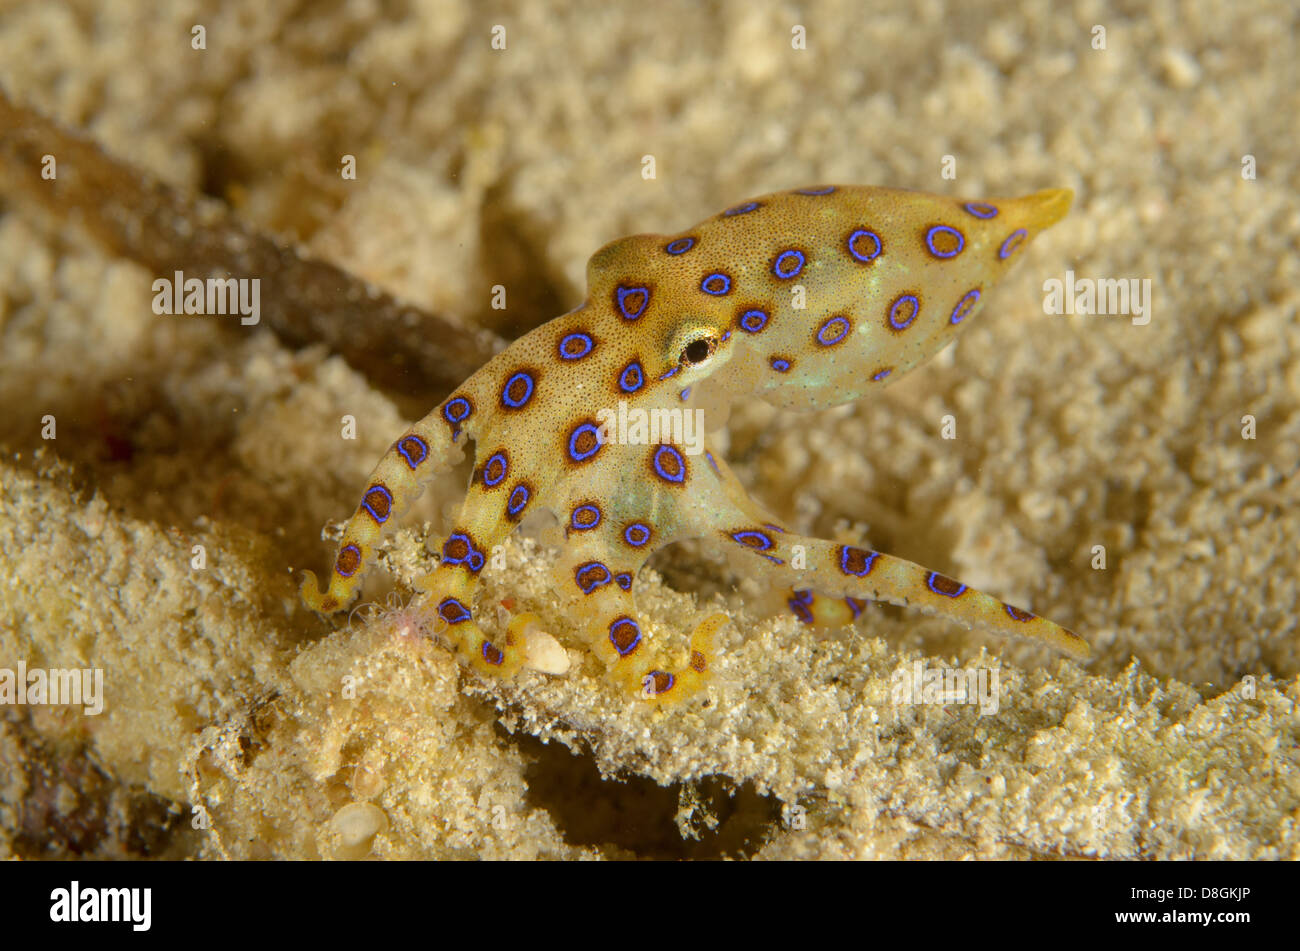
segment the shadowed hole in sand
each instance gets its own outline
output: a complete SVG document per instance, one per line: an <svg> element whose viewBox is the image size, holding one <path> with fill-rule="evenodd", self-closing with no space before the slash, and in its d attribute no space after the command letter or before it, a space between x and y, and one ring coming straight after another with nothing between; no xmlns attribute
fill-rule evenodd
<svg viewBox="0 0 1300 951"><path fill-rule="evenodd" d="M25 791L17 810L17 823L10 846L20 859L126 859L179 858L194 854L197 843L180 807L137 786L120 783L95 764L88 749L78 743L47 741L19 726L12 734L22 755L18 763Z"/></svg>
<svg viewBox="0 0 1300 951"><path fill-rule="evenodd" d="M744 858L753 856L779 828L780 804L774 797L759 795L750 782L737 788L724 777L710 777L693 785L695 790L684 790L682 783L664 787L647 778L634 776L621 781L603 778L591 757L574 755L559 742L544 744L536 738L516 736L514 741L531 761L525 772L529 805L547 809L568 845L599 848L613 858L637 858L658 860ZM694 811L684 823L698 839L684 839L677 820L685 802L694 802ZM712 830L706 816L717 819Z"/></svg>

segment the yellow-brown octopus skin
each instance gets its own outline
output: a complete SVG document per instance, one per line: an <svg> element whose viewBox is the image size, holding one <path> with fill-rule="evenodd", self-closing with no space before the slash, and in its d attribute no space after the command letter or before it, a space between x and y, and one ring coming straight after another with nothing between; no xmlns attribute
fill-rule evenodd
<svg viewBox="0 0 1300 951"><path fill-rule="evenodd" d="M704 684L713 661L713 637L725 616L713 615L693 633L687 663L673 671L660 662L639 619L632 590L638 571L654 551L678 540L704 537L747 552L778 583L792 588L791 607L803 621L841 622L855 617L865 598L899 604L1002 634L1037 639L1078 657L1088 654L1087 642L1062 627L902 558L787 532L744 489L718 453L665 440L648 444L612 430L621 401L625 415L728 405L757 398L787 409L816 409L852 401L891 383L954 340L1028 241L1067 214L1072 194L1053 189L1018 198L972 201L881 187L825 186L771 194L738 205L676 235L636 235L610 243L593 255L587 268L588 298L582 306L537 328L494 357L433 411L399 437L377 466L347 527L324 591L309 572L301 591L307 606L324 614L342 610L356 594L378 539L426 479L456 463L467 440L475 443L475 466L466 497L434 571L418 582L442 632L478 672L510 677L524 664L524 644L516 626L493 643L473 618L473 591L488 554L534 510L550 509L565 527L566 541L554 584L583 623L584 639L616 678L650 702L682 697Z"/></svg>

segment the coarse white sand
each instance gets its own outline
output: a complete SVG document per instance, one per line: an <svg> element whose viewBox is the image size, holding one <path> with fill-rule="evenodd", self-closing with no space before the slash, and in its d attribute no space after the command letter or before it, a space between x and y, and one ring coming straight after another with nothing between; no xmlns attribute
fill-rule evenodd
<svg viewBox="0 0 1300 951"><path fill-rule="evenodd" d="M1072 187L1075 210L1036 242L957 345L874 400L809 417L752 407L732 416L728 456L755 494L802 532L866 541L1029 607L1086 635L1096 656L1084 666L900 609L871 607L853 630L823 637L770 610L762 583L692 545L661 554L640 581L642 606L659 635L678 638L719 605L734 617L712 702L648 714L580 663L568 676L488 685L468 674L403 611L326 625L298 604L294 571L328 564L320 526L351 513L366 474L405 423L396 405L338 358L287 349L262 327L231 337L200 318L155 317L147 271L106 253L71 222L4 200L0 210L0 666L95 666L105 670L106 712L92 719L60 707L0 707L0 856L153 854L255 857L603 856L1296 858L1300 857L1297 628L1300 436L1299 14L1291 3L825 3L491 4L412 3L400 22L365 4L226 3L207 14L182 1L135 5L16 0L0 11L0 83L11 97L95 136L112 153L187 191L214 190L251 222L437 313L514 333L580 302L586 258L607 240L638 231L673 231L755 193L823 182L879 184L974 196ZM1151 320L1044 313L1043 281L1076 276L1151 280ZM893 702L896 673L954 663L999 670L999 711ZM561 640L572 634L548 590L546 537L513 540L482 598L534 609ZM421 526L459 498L464 480L446 478L427 493L366 590L378 602L428 564ZM513 288L509 313L489 307L496 283ZM356 441L337 438L342 414L358 419ZM357 181L338 176L341 155L358 157ZM57 440L41 439L43 416L57 419ZM190 48L195 23L205 26L207 49ZM628 813L657 831L628 835ZM939 438L949 413L959 438Z"/></svg>

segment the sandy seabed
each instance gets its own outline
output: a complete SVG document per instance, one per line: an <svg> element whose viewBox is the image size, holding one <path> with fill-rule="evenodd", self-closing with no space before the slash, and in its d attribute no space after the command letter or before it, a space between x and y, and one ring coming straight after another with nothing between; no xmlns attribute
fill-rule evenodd
<svg viewBox="0 0 1300 951"><path fill-rule="evenodd" d="M1294 3L757 3L477 4L93 3L11 0L0 7L0 85L11 98L91 135L110 153L185 191L225 200L246 221L434 313L511 337L581 302L587 256L624 233L676 230L753 194L822 182L880 184L975 197L1068 186L1077 194L1071 216L1038 239L958 344L875 399L808 417L748 406L730 420L727 454L752 492L802 533L868 542L1009 598L1086 635L1095 653L1085 665L900 609L872 607L851 630L821 635L772 610L757 579L689 544L661 554L639 580L641 606L659 637L681 638L714 609L733 617L707 704L648 712L579 662L565 678L528 673L510 685L480 682L438 644L404 635L403 604L466 474L438 481L394 537L364 597L386 609L325 623L299 604L295 572L329 563L320 527L351 512L368 471L409 419L422 413L320 346L293 350L266 329L154 314L149 270L106 251L69 217L5 194L0 224L0 666L102 668L104 712L28 704L0 706L0 856L409 857L921 857L1296 858L1300 853L1300 663L1295 606L1300 580L1300 246L1300 24ZM917 662L997 667L1003 696L996 716L962 705L896 705L890 686ZM507 545L507 568L486 571L484 599L525 605L573 643L546 581L555 552L545 531ZM1151 320L1044 313L1043 281L1078 276L1151 280ZM490 308L491 285L512 288L508 312ZM356 441L337 439L342 414L359 421ZM342 154L358 157L356 181L339 177ZM940 419L958 419L958 439L940 439Z"/></svg>

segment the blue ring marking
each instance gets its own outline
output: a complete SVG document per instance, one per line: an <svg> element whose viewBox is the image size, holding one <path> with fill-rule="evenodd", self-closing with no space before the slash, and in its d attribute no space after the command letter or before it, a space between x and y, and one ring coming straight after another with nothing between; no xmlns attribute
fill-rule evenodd
<svg viewBox="0 0 1300 951"><path fill-rule="evenodd" d="M634 360L626 366L619 376L618 385L621 391L631 394L636 392L644 386L644 374L640 363Z"/></svg>
<svg viewBox="0 0 1300 951"><path fill-rule="evenodd" d="M950 319L950 324L955 324L960 323L977 304L981 297L981 293L979 289L973 289L963 296L952 312Z"/></svg>
<svg viewBox="0 0 1300 951"><path fill-rule="evenodd" d="M995 206L982 202L969 202L963 205L963 209L968 213L975 217L983 219L990 219L996 216L999 212Z"/></svg>
<svg viewBox="0 0 1300 951"><path fill-rule="evenodd" d="M442 549L441 560L442 564L457 565L467 565L472 571L477 572L482 568L484 561L483 555L475 546L469 535L463 532L453 532L446 540ZM448 550L450 545L457 540L464 541L466 548L466 554L460 557L455 557L449 554Z"/></svg>
<svg viewBox="0 0 1300 951"><path fill-rule="evenodd" d="M349 578L356 573L362 562L362 556L360 548L354 544L350 544L340 549L338 557L336 559L335 569L339 575L345 578ZM342 555L350 551L354 552L357 559L357 566L350 572L344 572L336 566L342 559Z"/></svg>
<svg viewBox="0 0 1300 951"><path fill-rule="evenodd" d="M1005 260L1020 247L1027 235L1026 229L1018 229L1007 237L999 250L999 258Z"/></svg>
<svg viewBox="0 0 1300 951"><path fill-rule="evenodd" d="M755 201L751 201L734 207L723 212L723 216L732 216L744 214L754 211L760 207L760 203Z"/></svg>
<svg viewBox="0 0 1300 951"><path fill-rule="evenodd" d="M611 623L609 627L609 638L617 653L623 657L630 655L637 647L641 641L642 637L641 629L635 620L625 616L621 616ZM635 632L635 636L625 648L620 648L615 631L629 626Z"/></svg>
<svg viewBox="0 0 1300 951"><path fill-rule="evenodd" d="M632 586L632 578L630 573L624 572L619 573L614 576L615 583L622 589L626 591L630 590Z"/></svg>
<svg viewBox="0 0 1300 951"><path fill-rule="evenodd" d="M415 469L427 459L429 452L428 444L422 439L414 434L410 434L399 440L396 447L411 469ZM418 458L413 458L413 454L407 443L414 442L418 448Z"/></svg>
<svg viewBox="0 0 1300 951"><path fill-rule="evenodd" d="M918 296L911 294L905 294L897 298L891 306L888 317L889 325L896 330L903 330L909 327L919 315L921 305ZM900 306L909 302L912 306L911 315L904 321L900 323L896 316Z"/></svg>
<svg viewBox="0 0 1300 951"><path fill-rule="evenodd" d="M772 272L777 279L786 280L794 278L803 270L806 262L805 254L797 249L791 249L782 252L776 258L772 266Z"/></svg>
<svg viewBox="0 0 1300 951"><path fill-rule="evenodd" d="M892 372L892 368L885 368L876 372L870 379L874 382L878 382L889 376Z"/></svg>
<svg viewBox="0 0 1300 951"><path fill-rule="evenodd" d="M535 383L532 375L524 371L518 371L510 376L502 389L501 399L503 404L509 408L516 409L523 407L531 400L535 390ZM526 393L517 400L513 399L510 394L516 383L522 381L526 386Z"/></svg>
<svg viewBox="0 0 1300 951"><path fill-rule="evenodd" d="M599 427L591 423L582 423L571 432L567 449L569 457L573 462L583 462L595 455L602 447ZM579 436L589 431L594 435L595 439L593 447L585 453L579 453L576 448L576 443Z"/></svg>
<svg viewBox="0 0 1300 951"><path fill-rule="evenodd" d="M816 335L817 342L823 346L832 346L841 342L848 333L851 325L849 320L842 316L837 316L826 321L819 329ZM838 329L837 334L833 328Z"/></svg>
<svg viewBox="0 0 1300 951"><path fill-rule="evenodd" d="M954 257L964 249L964 235L957 229L944 225L930 227L926 235L926 245L931 254L942 259L948 259ZM957 238L957 245L955 249L945 253L938 250L934 244L935 233L947 233L953 235Z"/></svg>
<svg viewBox="0 0 1300 951"><path fill-rule="evenodd" d="M700 289L704 292L713 296L724 296L730 292L732 285L732 280L730 276L722 272L715 272L705 276L700 285ZM710 289L709 285L721 281L721 289Z"/></svg>
<svg viewBox="0 0 1300 951"><path fill-rule="evenodd" d="M681 369L680 364L672 367L660 376L659 380L667 379L676 374Z"/></svg>
<svg viewBox="0 0 1300 951"><path fill-rule="evenodd" d="M362 499L362 506L373 519L381 525L388 520L392 513L392 506L393 498L391 492L384 486L377 483L371 485L366 491ZM387 501L385 514L381 517L372 507L368 500L369 496L377 490Z"/></svg>
<svg viewBox="0 0 1300 951"><path fill-rule="evenodd" d="M957 584L957 590L952 592L943 591L936 586L936 579L942 579L946 581L954 581L941 575L936 572L930 572L927 576L927 587L933 592L940 595L951 598L957 598L967 590L967 586L958 582L953 582Z"/></svg>
<svg viewBox="0 0 1300 951"><path fill-rule="evenodd" d="M493 666L500 666L504 661L504 654L488 641L484 640L481 645L480 652L482 657L485 662Z"/></svg>
<svg viewBox="0 0 1300 951"><path fill-rule="evenodd" d="M844 600L851 611L853 620L857 620L866 605L858 599L856 599L845 595Z"/></svg>
<svg viewBox="0 0 1300 951"><path fill-rule="evenodd" d="M616 305L622 318L629 320L636 320L644 313L650 300L650 292L648 288L641 286L624 287L620 285L616 290ZM626 298L639 294L643 296L640 305L633 310L627 306Z"/></svg>
<svg viewBox="0 0 1300 951"><path fill-rule="evenodd" d="M692 387L687 387L680 392L680 398L683 402L689 400Z"/></svg>
<svg viewBox="0 0 1300 951"><path fill-rule="evenodd" d="M666 445L660 445L655 449L652 459L652 464L657 475L666 481L676 484L681 484L686 480L687 467L686 462L679 451L674 447ZM678 467L676 475L671 475L662 467L661 456L665 454L671 456L677 463Z"/></svg>
<svg viewBox="0 0 1300 951"><path fill-rule="evenodd" d="M459 424L472 415L472 405L465 397L456 397L444 405L442 414L452 428L452 439L454 443L461 431Z"/></svg>
<svg viewBox="0 0 1300 951"><path fill-rule="evenodd" d="M791 368L791 362L786 359L778 357L773 357L770 361L771 366L776 372L785 373Z"/></svg>
<svg viewBox="0 0 1300 951"><path fill-rule="evenodd" d="M449 625L459 624L472 619L472 614L466 605L454 597L449 597L442 600L437 607L438 614Z"/></svg>
<svg viewBox="0 0 1300 951"><path fill-rule="evenodd" d="M725 342L729 339L732 334L732 330L728 329L722 335L719 342Z"/></svg>
<svg viewBox="0 0 1300 951"><path fill-rule="evenodd" d="M806 589L793 591L791 597L787 600L787 604L798 620L806 624L813 623L814 617L810 609L813 602L813 594L811 590Z"/></svg>
<svg viewBox="0 0 1300 951"><path fill-rule="evenodd" d="M840 547L840 570L844 574L856 577L865 577L872 571L879 552L855 548L851 546L845 545ZM861 570L854 570L850 565L850 561L856 555L863 555L863 565Z"/></svg>
<svg viewBox="0 0 1300 951"><path fill-rule="evenodd" d="M835 186L821 186L823 187L800 189L796 190L796 194L811 196L820 196L829 194L835 191Z"/></svg>
<svg viewBox="0 0 1300 951"><path fill-rule="evenodd" d="M512 491L507 503L507 511L510 516L518 516L527 505L531 497L531 490L525 485L519 484Z"/></svg>
<svg viewBox="0 0 1300 951"><path fill-rule="evenodd" d="M705 453L706 458L713 470L720 475L719 468L711 452L706 450Z"/></svg>
<svg viewBox="0 0 1300 951"><path fill-rule="evenodd" d="M764 523L763 527L776 532L784 534L786 533L786 530L780 526L772 523Z"/></svg>
<svg viewBox="0 0 1300 951"><path fill-rule="evenodd" d="M769 551L774 545L773 540L765 533L755 530L742 530L731 534L731 538L746 548L759 552ZM761 544L750 544L747 539L757 539Z"/></svg>
<svg viewBox="0 0 1300 951"><path fill-rule="evenodd" d="M560 358L564 360L578 360L588 355L594 347L594 340L590 335L580 332L575 332L567 335L560 340L557 348ZM581 352L569 352L570 342L575 342L582 347Z"/></svg>
<svg viewBox="0 0 1300 951"><path fill-rule="evenodd" d="M597 561L591 561L578 566L575 570L575 581L578 586L585 594L589 595L598 588L611 582L612 576L607 566ZM594 574L594 576L584 580L583 575Z"/></svg>
<svg viewBox="0 0 1300 951"><path fill-rule="evenodd" d="M1033 620L1036 616L1029 612L1018 609L1012 606L1004 603L1003 607L1011 618L1019 622L1027 622Z"/></svg>
<svg viewBox="0 0 1300 951"><path fill-rule="evenodd" d="M652 697L666 694L674 688L676 681L675 676L669 672L658 670L654 670L647 673L642 679L642 689L645 694ZM660 690L654 686L660 676L667 678L668 684Z"/></svg>
<svg viewBox="0 0 1300 951"><path fill-rule="evenodd" d="M688 236L676 239L667 244L664 249L669 255L680 255L691 249L696 244L696 238Z"/></svg>
<svg viewBox="0 0 1300 951"><path fill-rule="evenodd" d="M883 252L883 243L880 237L874 232L864 229L858 229L851 233L847 241L847 247L851 256L861 263L869 263L878 257ZM855 246L859 238L868 237L875 243L874 250L868 253L859 253Z"/></svg>
<svg viewBox="0 0 1300 951"><path fill-rule="evenodd" d="M488 459L483 468L483 482L488 488L492 488L499 484L507 475L509 466L507 455L503 452L497 452ZM494 462L498 462L500 466L500 473L493 479L490 474Z"/></svg>
<svg viewBox="0 0 1300 951"><path fill-rule="evenodd" d="M741 317L739 323L741 329L751 334L759 333L764 329L770 319L770 315L761 309L754 308L745 312Z"/></svg>
<svg viewBox="0 0 1300 951"><path fill-rule="evenodd" d="M785 565L784 561L777 557L766 553L774 547L774 543L770 537L763 533L755 530L743 530L729 534L731 538L743 547L777 565ZM748 544L745 539L750 537L755 538L762 542L761 546Z"/></svg>
<svg viewBox="0 0 1300 951"><path fill-rule="evenodd" d="M629 524L625 529L623 535L625 542L632 547L642 547L648 543L652 534L651 529L643 523L637 523Z"/></svg>
<svg viewBox="0 0 1300 951"><path fill-rule="evenodd" d="M584 504L574 508L571 514L571 528L578 531L585 531L597 528L604 517L599 507L593 504ZM579 516L584 513L594 516L594 520L584 521L579 522Z"/></svg>

